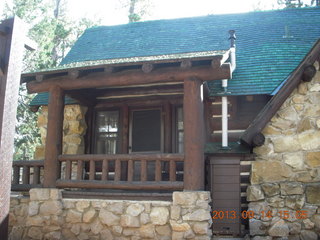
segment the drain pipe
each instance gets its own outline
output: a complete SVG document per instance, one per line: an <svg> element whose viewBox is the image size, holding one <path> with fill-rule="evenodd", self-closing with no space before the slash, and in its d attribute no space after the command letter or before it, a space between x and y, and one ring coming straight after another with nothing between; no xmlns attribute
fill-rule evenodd
<svg viewBox="0 0 320 240"><path fill-rule="evenodd" d="M226 94L227 94L228 80L229 79L223 79L222 82L222 87L224 91L224 93L223 91L224 96L222 96L222 148L224 149L228 149L228 100ZM230 49L230 59L231 69L232 73L235 70L236 66L235 46L235 42L236 38L234 29L229 31L230 36L229 38L231 46Z"/></svg>

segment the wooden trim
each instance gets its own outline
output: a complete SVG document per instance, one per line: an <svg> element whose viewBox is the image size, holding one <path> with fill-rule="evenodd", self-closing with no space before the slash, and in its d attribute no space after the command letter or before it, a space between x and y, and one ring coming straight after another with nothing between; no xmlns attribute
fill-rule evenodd
<svg viewBox="0 0 320 240"><path fill-rule="evenodd" d="M28 166L32 167L39 166L44 166L44 160L24 160L20 161L13 161L12 166Z"/></svg>
<svg viewBox="0 0 320 240"><path fill-rule="evenodd" d="M246 130L240 138L241 143L251 146L253 146L253 138L262 131L265 126L276 113L288 97L301 81L304 70L315 62L319 56L320 50L320 40L318 40L303 60L299 65L288 78L287 80L280 89L278 93L271 98L271 99L265 106Z"/></svg>
<svg viewBox="0 0 320 240"><path fill-rule="evenodd" d="M94 180L90 181L84 180L57 180L56 182L56 186L60 188L82 188L105 189L111 189L134 190L182 190L183 188L183 182L150 182L146 181L146 182L137 181L129 182L121 181L117 182L103 181Z"/></svg>
<svg viewBox="0 0 320 240"><path fill-rule="evenodd" d="M27 83L27 88L29 93L47 92L53 85L57 85L61 88L65 90L92 88L119 86L131 86L143 84L174 82L183 82L187 77L193 76L203 80L201 81L211 80L230 79L232 74L231 71L231 67L229 63L224 63L218 68L214 69L209 66L201 66L185 69L174 67L170 67L161 69L157 69L149 73L145 73L140 70L128 70L121 72L108 74L104 72L98 73L93 73L87 76L80 77L76 79L73 79L67 76L58 77L50 79L45 79L40 82L33 81Z"/></svg>
<svg viewBox="0 0 320 240"><path fill-rule="evenodd" d="M164 152L167 153L171 153L172 151L172 107L170 103L170 102L167 101L164 105L163 110L164 120L163 118L164 126Z"/></svg>

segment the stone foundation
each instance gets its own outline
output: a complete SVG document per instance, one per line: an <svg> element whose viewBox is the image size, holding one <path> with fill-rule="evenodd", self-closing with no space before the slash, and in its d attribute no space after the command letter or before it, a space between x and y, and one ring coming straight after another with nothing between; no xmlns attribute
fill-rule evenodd
<svg viewBox="0 0 320 240"><path fill-rule="evenodd" d="M320 77L319 64L317 61L314 66L316 67L317 71L316 75L310 83L301 83L298 87L285 102L263 131L266 138L265 145L255 148L254 151L257 155L256 160L252 165L251 184L247 192L247 198L250 202L249 209L254 212L254 217L250 221L250 234L253 239L290 239L315 240L320 239Z"/></svg>
<svg viewBox="0 0 320 240"><path fill-rule="evenodd" d="M14 240L27 239L79 239L83 240L88 239L121 239L125 240L152 239L166 240L173 239L199 239L207 240L211 239L211 217L210 213L211 209L209 202L211 201L209 192L173 192L173 202L165 201L140 201L118 200L76 199L66 199L61 197L61 190L55 189L31 189L29 197L16 196L11 198L10 221L10 239Z"/></svg>

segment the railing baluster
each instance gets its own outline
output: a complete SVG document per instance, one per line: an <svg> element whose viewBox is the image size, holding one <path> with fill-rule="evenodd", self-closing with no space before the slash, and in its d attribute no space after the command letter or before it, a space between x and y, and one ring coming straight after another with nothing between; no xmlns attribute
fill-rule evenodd
<svg viewBox="0 0 320 240"><path fill-rule="evenodd" d="M121 173L121 161L118 159L116 159L115 162L115 174L114 181L120 181Z"/></svg>
<svg viewBox="0 0 320 240"><path fill-rule="evenodd" d="M155 181L160 181L162 180L162 176L160 175L162 175L161 170L161 162L160 160L156 160L155 167Z"/></svg>
<svg viewBox="0 0 320 240"><path fill-rule="evenodd" d="M141 181L146 181L147 179L147 161L145 160L141 160Z"/></svg>
<svg viewBox="0 0 320 240"><path fill-rule="evenodd" d="M91 160L90 161L89 176L89 180L94 180L95 178L95 161Z"/></svg>
<svg viewBox="0 0 320 240"><path fill-rule="evenodd" d="M77 180L82 180L83 176L82 178L83 170L83 162L82 160L78 160L77 169Z"/></svg>
<svg viewBox="0 0 320 240"><path fill-rule="evenodd" d="M25 184L29 184L30 180L30 167L28 166L23 166L23 170L22 183Z"/></svg>
<svg viewBox="0 0 320 240"><path fill-rule="evenodd" d="M176 181L176 162L171 160L170 162L169 173L169 180L172 181Z"/></svg>
<svg viewBox="0 0 320 240"><path fill-rule="evenodd" d="M33 184L39 184L40 182L40 167L38 166L34 166L33 169L34 169L33 178Z"/></svg>
<svg viewBox="0 0 320 240"><path fill-rule="evenodd" d="M65 171L65 178L66 180L70 180L71 178L71 171L72 161L67 160L66 162Z"/></svg>
<svg viewBox="0 0 320 240"><path fill-rule="evenodd" d="M13 169L13 179L12 184L19 184L20 174L20 166L14 166Z"/></svg>
<svg viewBox="0 0 320 240"><path fill-rule="evenodd" d="M108 160L104 159L103 161L102 168L102 175L101 180L108 180L108 176L109 168Z"/></svg>
<svg viewBox="0 0 320 240"><path fill-rule="evenodd" d="M129 160L128 163L128 176L127 178L129 182L132 182L133 180L134 167L133 160Z"/></svg>

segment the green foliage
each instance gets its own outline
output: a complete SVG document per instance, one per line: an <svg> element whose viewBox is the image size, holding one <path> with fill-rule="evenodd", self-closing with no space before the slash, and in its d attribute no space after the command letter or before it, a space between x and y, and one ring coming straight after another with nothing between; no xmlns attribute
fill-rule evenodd
<svg viewBox="0 0 320 240"><path fill-rule="evenodd" d="M277 0L278 4L284 8L295 8L308 7L319 6L319 0L303 1L305 0Z"/></svg>
<svg viewBox="0 0 320 240"><path fill-rule="evenodd" d="M85 29L94 25L92 21L84 18L77 21L73 21L67 18L65 6L66 0L13 0L12 6L6 4L3 18L7 18L13 16L18 16L31 26L28 37L37 42L39 48L35 51L26 51L24 59L24 72L28 72L56 67L76 40L82 33ZM20 89L17 113L17 117L14 160L33 159L33 154L36 146L40 144L40 135L37 126L37 113L30 112L29 104L33 97L32 95L28 95L24 85L21 85Z"/></svg>

